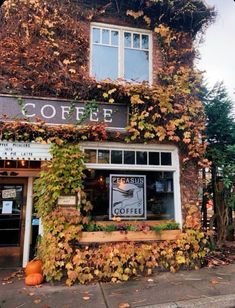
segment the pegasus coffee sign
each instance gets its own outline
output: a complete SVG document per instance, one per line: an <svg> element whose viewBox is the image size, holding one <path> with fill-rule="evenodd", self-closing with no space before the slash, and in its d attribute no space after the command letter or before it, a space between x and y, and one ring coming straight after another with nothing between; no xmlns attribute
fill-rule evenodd
<svg viewBox="0 0 235 308"><path fill-rule="evenodd" d="M119 217L122 219L130 219L137 220L146 219L146 176L142 175L128 175L110 174L110 205L109 218L112 219L115 217Z"/></svg>
<svg viewBox="0 0 235 308"><path fill-rule="evenodd" d="M68 100L64 100L24 98L21 99L8 96L0 96L0 120L27 119L32 122L36 121L38 118L49 124L92 124L94 125L103 122L111 129L123 129L127 126L128 118L128 110L127 105L121 104L114 104L102 103L92 104L76 101L75 103Z"/></svg>

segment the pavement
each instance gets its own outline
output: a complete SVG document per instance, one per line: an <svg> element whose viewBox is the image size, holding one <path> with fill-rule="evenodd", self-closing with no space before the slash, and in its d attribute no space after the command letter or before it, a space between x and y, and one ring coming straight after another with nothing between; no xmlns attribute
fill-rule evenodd
<svg viewBox="0 0 235 308"><path fill-rule="evenodd" d="M87 285L75 285L69 288L62 283L50 284L52 283L45 283L36 287L29 287L24 284L24 276L14 273L14 269L0 269L0 308L29 308L33 307L37 308L126 308L130 307L155 308L198 307L228 308L235 307L235 264L230 264L211 268L205 268L195 271L180 271L176 273L162 272L156 272L151 276L146 277L140 276L127 282L115 283L99 283Z"/></svg>

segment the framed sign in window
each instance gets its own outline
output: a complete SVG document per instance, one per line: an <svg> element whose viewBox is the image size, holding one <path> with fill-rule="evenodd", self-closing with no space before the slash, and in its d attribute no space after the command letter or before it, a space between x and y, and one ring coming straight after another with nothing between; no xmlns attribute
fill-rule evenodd
<svg viewBox="0 0 235 308"><path fill-rule="evenodd" d="M112 219L115 217L119 217L126 220L142 220L146 219L146 175L130 175L110 174L110 199L109 218Z"/></svg>

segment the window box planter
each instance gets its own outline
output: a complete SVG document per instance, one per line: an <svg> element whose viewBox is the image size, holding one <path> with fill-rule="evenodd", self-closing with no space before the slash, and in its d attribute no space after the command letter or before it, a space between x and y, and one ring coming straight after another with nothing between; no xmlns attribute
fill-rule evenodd
<svg viewBox="0 0 235 308"><path fill-rule="evenodd" d="M104 243L115 242L144 241L165 241L176 240L179 236L181 232L181 230L165 230L163 231L158 232L152 231L145 231L147 232L139 231L132 231L122 232L118 231L106 232L102 231L90 232L82 232L81 237L79 243L85 244L90 243Z"/></svg>

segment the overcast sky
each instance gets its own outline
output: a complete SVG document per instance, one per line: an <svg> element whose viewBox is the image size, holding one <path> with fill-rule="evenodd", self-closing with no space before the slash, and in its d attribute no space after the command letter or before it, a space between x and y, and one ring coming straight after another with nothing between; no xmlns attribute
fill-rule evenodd
<svg viewBox="0 0 235 308"><path fill-rule="evenodd" d="M209 85L212 86L218 81L223 81L235 105L235 33L235 0L204 0L210 6L216 6L217 14L216 22L207 29L204 41L200 46L199 50L201 55L201 59L198 64L199 69L205 71L205 76Z"/></svg>

